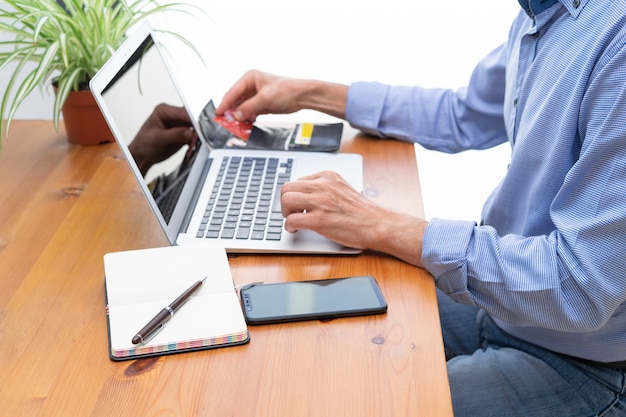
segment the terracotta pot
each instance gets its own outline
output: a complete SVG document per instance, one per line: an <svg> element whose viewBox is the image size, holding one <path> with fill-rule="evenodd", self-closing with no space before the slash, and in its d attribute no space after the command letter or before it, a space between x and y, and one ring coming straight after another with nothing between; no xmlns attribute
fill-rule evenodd
<svg viewBox="0 0 626 417"><path fill-rule="evenodd" d="M82 145L96 145L113 141L114 138L90 90L82 91L71 91L62 109L62 113L68 139L72 143Z"/></svg>

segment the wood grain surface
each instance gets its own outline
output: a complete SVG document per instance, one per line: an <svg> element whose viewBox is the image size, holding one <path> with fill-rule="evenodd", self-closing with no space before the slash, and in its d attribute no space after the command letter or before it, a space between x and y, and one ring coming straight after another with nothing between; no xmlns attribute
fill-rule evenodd
<svg viewBox="0 0 626 417"><path fill-rule="evenodd" d="M109 360L102 257L106 252L163 246L168 243L115 143L85 148L69 144L62 132L55 132L50 121L15 121L0 158L0 415L17 416L452 416L434 286L429 273L384 254L367 252L357 256L230 255L229 259L236 284L254 281L276 282L372 274L378 280L389 306L385 315L250 327L251 343L241 346L117 363ZM373 139L346 127L341 151L364 155L365 195L378 203L419 216L423 214L413 145L396 141Z"/></svg>

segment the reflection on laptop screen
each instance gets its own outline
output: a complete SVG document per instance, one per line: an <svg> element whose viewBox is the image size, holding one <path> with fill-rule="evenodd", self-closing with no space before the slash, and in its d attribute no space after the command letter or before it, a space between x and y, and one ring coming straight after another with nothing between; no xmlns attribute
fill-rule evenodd
<svg viewBox="0 0 626 417"><path fill-rule="evenodd" d="M148 188L151 192L164 219L169 223L176 202L181 192L197 150L200 146L172 143L169 135L165 134L165 128L180 127L180 122L174 124L156 115L167 112L167 106L183 108L183 101L179 95L152 37L148 36L136 53L131 56L126 64L106 87L102 94L104 100L124 142L128 147L139 170L142 174Z"/></svg>

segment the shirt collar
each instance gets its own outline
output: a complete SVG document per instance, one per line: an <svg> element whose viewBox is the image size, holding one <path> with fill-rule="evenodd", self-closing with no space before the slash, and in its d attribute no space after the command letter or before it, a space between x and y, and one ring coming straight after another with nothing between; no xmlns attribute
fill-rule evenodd
<svg viewBox="0 0 626 417"><path fill-rule="evenodd" d="M543 11L547 9L559 1L557 0L517 0L521 6L526 12L527 14L532 15L537 15Z"/></svg>

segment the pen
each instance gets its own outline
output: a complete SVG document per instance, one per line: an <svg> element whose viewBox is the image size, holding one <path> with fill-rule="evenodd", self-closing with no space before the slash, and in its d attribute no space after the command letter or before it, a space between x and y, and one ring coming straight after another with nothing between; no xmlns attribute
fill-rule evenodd
<svg viewBox="0 0 626 417"><path fill-rule="evenodd" d="M145 343L159 330L161 330L179 308L195 293L205 281L207 277L206 276L202 279L197 281L170 304L164 308L137 333L132 339L133 344Z"/></svg>

